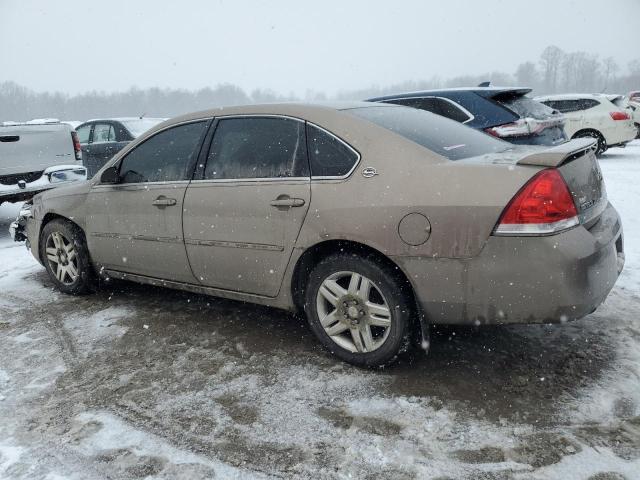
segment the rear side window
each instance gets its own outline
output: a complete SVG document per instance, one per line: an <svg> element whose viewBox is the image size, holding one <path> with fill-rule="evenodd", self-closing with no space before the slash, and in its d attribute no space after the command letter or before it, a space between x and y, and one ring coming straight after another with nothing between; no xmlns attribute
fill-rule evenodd
<svg viewBox="0 0 640 480"><path fill-rule="evenodd" d="M292 119L263 117L245 117L219 120L209 152L204 177L206 179L233 179L278 178L308 176L308 166L304 128L304 122Z"/></svg>
<svg viewBox="0 0 640 480"><path fill-rule="evenodd" d="M580 108L581 110L585 110L593 108L601 104L600 103L600 102L594 99L581 99L579 102Z"/></svg>
<svg viewBox="0 0 640 480"><path fill-rule="evenodd" d="M309 158L311 170L311 175L315 177L341 177L348 174L357 162L359 158L357 153L341 141L332 135L312 125L307 125L307 135Z"/></svg>
<svg viewBox="0 0 640 480"><path fill-rule="evenodd" d="M457 160L485 154L504 151L512 147L511 145L474 129L451 120L425 111L412 108L388 106L348 109L346 112L369 121L406 138L438 154L451 160Z"/></svg>
<svg viewBox="0 0 640 480"><path fill-rule="evenodd" d="M437 97L426 97L422 98L413 98L392 100L386 103L390 103L407 106L424 110L443 116L462 123L471 120L471 117L460 108L452 101Z"/></svg>
<svg viewBox="0 0 640 480"><path fill-rule="evenodd" d="M88 143L91 127L91 125L86 125L77 129L76 132L80 143L84 144Z"/></svg>
<svg viewBox="0 0 640 480"><path fill-rule="evenodd" d="M442 99L437 99L440 104L441 115L461 123L466 121L471 120L471 117L460 108L453 102L448 100Z"/></svg>
<svg viewBox="0 0 640 480"><path fill-rule="evenodd" d="M538 119L544 119L554 115L553 108L549 107L549 106L523 95L517 96L499 97L494 99L497 103L523 118L528 117Z"/></svg>
<svg viewBox="0 0 640 480"><path fill-rule="evenodd" d="M555 109L563 113L568 113L575 112L592 108L600 104L599 102L593 99L572 99L570 100L552 100L544 101L543 103L551 108Z"/></svg>
<svg viewBox="0 0 640 480"><path fill-rule="evenodd" d="M176 126L163 131L149 138L125 156L120 165L120 171L121 183L137 183L175 181L187 180L191 178L191 174L198 152L202 137L205 131L207 122L203 121Z"/></svg>

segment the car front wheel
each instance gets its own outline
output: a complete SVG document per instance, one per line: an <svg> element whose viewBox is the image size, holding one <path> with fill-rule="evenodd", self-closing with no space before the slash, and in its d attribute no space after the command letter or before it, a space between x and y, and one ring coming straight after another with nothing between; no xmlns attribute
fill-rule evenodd
<svg viewBox="0 0 640 480"><path fill-rule="evenodd" d="M40 240L40 254L48 274L58 289L65 293L78 295L88 293L92 290L93 280L93 270L90 263L84 235L81 229L70 222L62 220L52 220L43 228Z"/></svg>
<svg viewBox="0 0 640 480"><path fill-rule="evenodd" d="M380 367L390 364L408 347L411 331L413 310L409 286L392 270L369 257L347 254L335 254L324 259L312 270L306 294L305 310L313 332L327 349L345 361L362 367Z"/></svg>

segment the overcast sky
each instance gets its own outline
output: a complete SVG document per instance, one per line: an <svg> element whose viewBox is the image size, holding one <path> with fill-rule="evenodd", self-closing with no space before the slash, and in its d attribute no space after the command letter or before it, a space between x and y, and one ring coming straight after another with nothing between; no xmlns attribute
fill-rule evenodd
<svg viewBox="0 0 640 480"><path fill-rule="evenodd" d="M97 1L0 0L0 81L11 80L34 89L77 93L91 90L118 91L130 88L154 86L193 89L229 82L248 90L265 87L284 94L304 95L308 89L332 94L341 90L430 78L435 75L445 78L463 74L478 74L498 70L512 73L522 61L537 60L543 48L552 43L567 51L582 50L602 56L614 56L624 69L629 61L640 56L640 0L537 0L528 2L509 0L366 1L242 0L197 1L111 0Z"/></svg>

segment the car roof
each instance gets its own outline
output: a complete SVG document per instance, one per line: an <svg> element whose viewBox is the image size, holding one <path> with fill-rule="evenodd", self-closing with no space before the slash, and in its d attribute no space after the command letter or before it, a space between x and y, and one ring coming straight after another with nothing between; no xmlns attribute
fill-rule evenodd
<svg viewBox="0 0 640 480"><path fill-rule="evenodd" d="M112 117L108 118L106 117L104 118L95 118L87 120L84 123L102 121L120 121L118 122L127 121L133 121L154 120L163 121L167 118L157 117Z"/></svg>
<svg viewBox="0 0 640 480"><path fill-rule="evenodd" d="M512 93L522 95L532 92L532 88L520 87L504 87L490 86L488 87L461 87L438 89L414 91L387 95L371 98L366 101L380 101L403 98L407 98L427 96L432 96L438 94L442 94L456 92L472 92L486 98L491 98L506 93Z"/></svg>
<svg viewBox="0 0 640 480"><path fill-rule="evenodd" d="M344 101L342 102L325 102L309 103L297 102L254 104L248 105L228 106L215 108L194 112L170 119L165 124L175 123L205 118L235 115L277 115L299 117L303 119L332 112L336 113L346 110L360 108L385 107L395 107L392 105L373 105L369 102L361 101Z"/></svg>

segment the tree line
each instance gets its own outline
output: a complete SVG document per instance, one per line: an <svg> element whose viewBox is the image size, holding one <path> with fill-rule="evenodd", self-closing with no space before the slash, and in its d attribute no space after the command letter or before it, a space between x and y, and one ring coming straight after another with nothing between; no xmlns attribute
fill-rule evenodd
<svg viewBox="0 0 640 480"><path fill-rule="evenodd" d="M485 81L491 81L494 85L531 87L535 94L572 92L593 93L627 93L632 90L640 90L640 59L633 60L623 70L613 57L602 58L582 51L566 52L556 46L547 46L536 62L530 61L520 64L514 73L491 72L480 75L466 75L445 79L435 76L425 80L404 82L385 86L371 86L363 89L341 91L330 98L322 92L308 91L302 98L291 94L283 95L270 90L258 89L248 93L233 84L223 84L194 91L179 89L168 89L154 88L142 89L134 87L124 92L109 93L93 91L77 95L68 95L57 92L37 92L10 81L0 83L0 121L23 121L35 118L51 117L69 120L84 120L97 117L140 116L170 117L192 111L221 106L303 100L311 101L363 99L388 93L417 90L466 86L473 86Z"/></svg>

